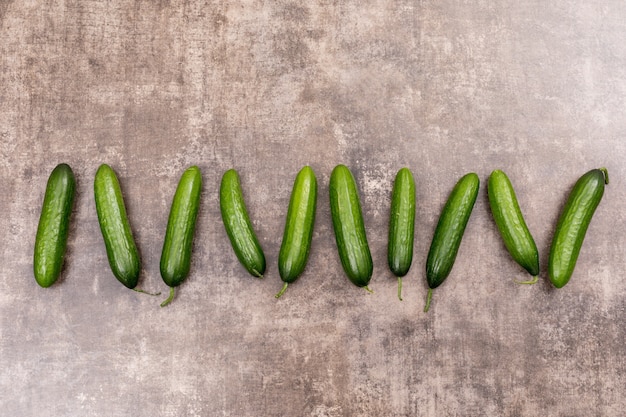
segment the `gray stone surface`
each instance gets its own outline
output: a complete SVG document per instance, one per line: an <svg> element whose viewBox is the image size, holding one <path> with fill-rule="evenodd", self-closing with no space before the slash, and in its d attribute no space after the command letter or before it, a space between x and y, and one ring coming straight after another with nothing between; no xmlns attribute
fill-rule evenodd
<svg viewBox="0 0 626 417"><path fill-rule="evenodd" d="M575 1L258 1L164 0L158 1L0 0L0 265L0 405L4 416L621 416L626 408L624 210L626 106L626 3L621 0ZM597 166L606 166L613 177L589 230L574 277L563 290L552 289L543 271L539 285L515 286L525 273L510 259L494 227L483 186L451 277L436 291L430 313L422 313L426 292L423 267L435 224L450 189L460 176L474 170L485 184L491 169L502 168L510 175L539 248L544 272L552 231L569 189L580 175ZM205 179L191 273L168 308L159 308L161 299L126 290L110 273L96 217L91 183L98 165L107 162L118 172L143 263L141 288L166 292L157 268L169 206L179 175L191 164L200 165ZM77 175L78 187L63 278L50 289L39 288L32 277L32 249L46 180L54 165L69 162ZM337 163L350 165L358 182L375 266L371 295L351 284L343 274L337 257L328 206L328 178ZM313 246L306 272L279 301L272 296L281 288L276 262L293 177L307 163L317 172L320 188ZM417 187L417 219L414 264L405 282L405 302L396 299L396 282L385 264L390 187L396 171L405 164L414 170ZM268 258L268 272L262 281L248 276L235 258L221 224L217 193L221 174L232 166L239 170L252 219Z"/></svg>

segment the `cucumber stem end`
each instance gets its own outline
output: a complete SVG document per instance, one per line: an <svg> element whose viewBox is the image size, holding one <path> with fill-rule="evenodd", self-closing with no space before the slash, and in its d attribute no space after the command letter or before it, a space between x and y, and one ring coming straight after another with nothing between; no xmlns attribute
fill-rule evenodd
<svg viewBox="0 0 626 417"><path fill-rule="evenodd" d="M164 307L168 305L174 299L175 291L175 287L170 287L170 292L168 298L159 305L162 307Z"/></svg>
<svg viewBox="0 0 626 417"><path fill-rule="evenodd" d="M532 285L537 283L538 281L538 275L536 276L532 276L534 277L530 280L521 280L523 281L518 280L514 280L514 281L516 284L525 285Z"/></svg>
<svg viewBox="0 0 626 417"><path fill-rule="evenodd" d="M402 278L400 277L398 277L398 297L400 301L403 301L401 294L402 290Z"/></svg>
<svg viewBox="0 0 626 417"><path fill-rule="evenodd" d="M428 312L430 307L432 296L433 293L432 288L429 288L428 291L426 304L424 308L424 313Z"/></svg>
<svg viewBox="0 0 626 417"><path fill-rule="evenodd" d="M284 293L286 290L288 286L288 284L286 281L281 289L275 296L276 299L280 298Z"/></svg>

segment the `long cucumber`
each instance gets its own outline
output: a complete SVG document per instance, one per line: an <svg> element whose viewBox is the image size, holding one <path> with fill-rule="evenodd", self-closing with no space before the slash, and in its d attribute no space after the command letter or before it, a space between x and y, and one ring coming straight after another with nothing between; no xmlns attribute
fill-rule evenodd
<svg viewBox="0 0 626 417"><path fill-rule="evenodd" d="M190 270L193 240L195 232L196 221L199 207L202 184L202 177L200 169L196 166L192 166L182 174L172 201L160 262L160 272L163 280L170 288L170 296L160 305L163 307L170 303L174 297L175 287L180 285L187 277Z"/></svg>
<svg viewBox="0 0 626 417"><path fill-rule="evenodd" d="M406 275L411 267L413 255L415 212L415 185L413 176L410 170L406 167L399 170L396 176L393 187L391 205L388 244L388 263L391 271L398 279L398 298L402 300L401 292L402 288L402 277Z"/></svg>
<svg viewBox="0 0 626 417"><path fill-rule="evenodd" d="M561 288L568 283L572 275L590 222L603 196L605 186L609 181L607 168L601 168L589 171L578 180L571 191L558 221L550 251L548 267L549 279L556 288Z"/></svg>
<svg viewBox="0 0 626 417"><path fill-rule="evenodd" d="M491 174L488 181L488 195L491 211L495 222L506 247L512 258L534 278L524 281L515 281L521 284L533 284L537 282L540 269L538 252L537 247L524 219L513 187L507 175L502 170L494 170Z"/></svg>
<svg viewBox="0 0 626 417"><path fill-rule="evenodd" d="M96 173L94 183L94 191L96 207L99 223L106 249L109 264L114 275L127 288L134 289L137 285L141 268L140 258L129 223L118 179L112 168L106 164L101 164Z"/></svg>
<svg viewBox="0 0 626 417"><path fill-rule="evenodd" d="M311 245L316 208L317 192L317 182L315 174L311 167L305 166L299 172L294 182L290 199L281 246L279 251L278 264L279 273L284 285L276 296L277 299L283 294L289 284L294 282L303 272L307 262Z"/></svg>
<svg viewBox="0 0 626 417"><path fill-rule="evenodd" d="M254 231L245 204L239 176L236 170L230 169L223 174L220 187L220 207L222 219L228 236L235 253L240 262L250 274L256 277L262 278L266 268L266 260L263 251Z"/></svg>
<svg viewBox="0 0 626 417"><path fill-rule="evenodd" d="M61 272L67 245L68 232L76 185L74 175L70 167L66 164L59 164L54 169L48 179L36 236L34 252L34 274L36 281L40 286L45 288L50 286L56 282Z"/></svg>
<svg viewBox="0 0 626 417"><path fill-rule="evenodd" d="M450 194L440 216L428 254L426 266L426 279L429 287L427 301L424 309L426 313L429 309L433 290L442 284L452 270L457 254L479 190L479 177L474 173L470 173L463 176L457 183Z"/></svg>
<svg viewBox="0 0 626 417"><path fill-rule="evenodd" d="M343 269L352 283L371 292L368 286L373 272L373 263L367 239L361 208L359 196L353 175L345 165L338 165L332 171L329 185L330 205L334 231L339 255Z"/></svg>

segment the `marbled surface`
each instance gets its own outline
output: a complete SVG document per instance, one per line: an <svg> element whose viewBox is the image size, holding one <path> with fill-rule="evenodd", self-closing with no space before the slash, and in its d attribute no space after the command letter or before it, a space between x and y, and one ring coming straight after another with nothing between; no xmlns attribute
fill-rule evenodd
<svg viewBox="0 0 626 417"><path fill-rule="evenodd" d="M5 416L622 416L626 405L624 176L626 117L626 3L620 0L575 1L345 1L49 0L0 0L0 264L0 405ZM167 292L159 274L159 259L170 203L180 174L195 163L203 170L204 184L191 273L170 306L160 309L161 299L127 290L110 273L95 211L92 177L100 163L109 163L118 173L143 265L140 288ZM589 230L574 276L566 288L555 290L545 274L552 232L569 190L580 175L598 166L607 166L612 178ZM358 181L374 264L373 295L352 285L340 269L328 205L328 178L338 163L349 165ZM32 277L33 244L47 176L60 161L72 165L78 184L63 278L49 289L39 288ZM483 184L451 277L435 291L431 312L423 314L426 291L424 264L438 215L456 179L474 170ZM319 181L318 211L310 259L305 274L277 301L273 296L281 287L276 261L293 178L304 164L313 166ZM510 259L491 218L484 186L490 172L498 167L509 174L540 252L542 275L536 286L518 286L512 280L526 278L524 271ZM405 280L403 303L396 298L396 281L387 268L386 253L390 192L395 172L404 165L413 169L418 190L414 265ZM263 281L248 276L233 254L219 217L218 190L221 173L234 166L240 173L248 207L269 264Z"/></svg>

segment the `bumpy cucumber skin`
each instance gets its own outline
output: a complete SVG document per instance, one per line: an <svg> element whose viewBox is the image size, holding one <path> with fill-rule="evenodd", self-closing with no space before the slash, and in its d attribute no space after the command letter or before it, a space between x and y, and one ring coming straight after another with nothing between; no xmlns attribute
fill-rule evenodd
<svg viewBox="0 0 626 417"><path fill-rule="evenodd" d="M556 288L561 288L569 282L575 267L586 232L594 213L602 198L605 186L608 182L608 172L604 168L592 170L583 175L575 184L561 213L552 242L549 258L548 269L549 279Z"/></svg>
<svg viewBox="0 0 626 417"><path fill-rule="evenodd" d="M236 255L240 262L250 274L256 277L262 277L265 272L266 266L266 260L260 244L254 232L245 204L239 176L236 170L230 169L224 173L221 181L220 190L220 207L222 219L228 236Z"/></svg>
<svg viewBox="0 0 626 417"><path fill-rule="evenodd" d="M367 287L373 272L373 263L366 235L358 192L353 175L345 165L338 165L333 170L331 174L329 188L331 212L337 247L342 266L346 274L353 283L360 287Z"/></svg>
<svg viewBox="0 0 626 417"><path fill-rule="evenodd" d="M55 283L60 275L66 250L69 225L76 187L74 174L68 164L59 164L54 169L48 179L36 236L34 252L34 275L37 283L42 287L46 288Z"/></svg>
<svg viewBox="0 0 626 417"><path fill-rule="evenodd" d="M398 171L393 186L390 219L389 230L388 253L388 262L390 269L395 276L402 277L406 275L411 267L413 255L415 211L415 185L413 176L410 170L405 167Z"/></svg>
<svg viewBox="0 0 626 417"><path fill-rule="evenodd" d="M287 283L293 283L303 271L307 262L310 250L315 218L317 195L317 182L315 174L311 167L305 166L300 171L295 179L291 195L278 261L279 273L282 280Z"/></svg>
<svg viewBox="0 0 626 417"><path fill-rule="evenodd" d="M524 219L513 187L507 175L502 170L494 170L491 174L488 181L488 195L491 211L496 224L506 247L513 259L531 275L535 277L540 273L539 259L537 247Z"/></svg>
<svg viewBox="0 0 626 417"><path fill-rule="evenodd" d="M466 226L471 214L479 189L479 177L474 173L469 173L462 177L454 187L443 209L438 222L427 258L426 269L427 282L430 289L434 289L443 283L448 276L454 264Z"/></svg>
<svg viewBox="0 0 626 417"><path fill-rule="evenodd" d="M138 282L141 266L139 254L131 231L118 179L112 168L106 164L102 164L97 170L94 182L94 193L98 218L106 249L108 260L113 274L122 284L131 289L135 288Z"/></svg>
<svg viewBox="0 0 626 417"><path fill-rule="evenodd" d="M200 169L196 166L192 166L185 171L179 181L171 206L160 263L160 272L163 280L169 287L175 287L181 284L189 274L191 262L192 247L200 199L202 184L202 177Z"/></svg>

